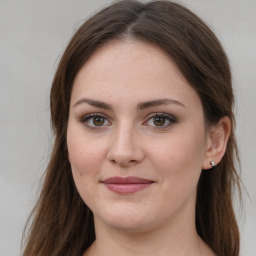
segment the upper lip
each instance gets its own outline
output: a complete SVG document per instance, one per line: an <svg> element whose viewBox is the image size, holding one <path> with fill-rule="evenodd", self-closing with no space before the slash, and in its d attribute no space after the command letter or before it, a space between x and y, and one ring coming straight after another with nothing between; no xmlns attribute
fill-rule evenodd
<svg viewBox="0 0 256 256"><path fill-rule="evenodd" d="M155 181L151 180L142 178L133 176L125 177L120 177L114 176L116 177L111 177L104 180L102 182L106 184L143 184L152 183Z"/></svg>

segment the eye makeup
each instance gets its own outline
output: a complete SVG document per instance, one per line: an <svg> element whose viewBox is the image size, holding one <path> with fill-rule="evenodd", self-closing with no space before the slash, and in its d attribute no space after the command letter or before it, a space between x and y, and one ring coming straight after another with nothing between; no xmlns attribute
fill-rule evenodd
<svg viewBox="0 0 256 256"><path fill-rule="evenodd" d="M175 124L176 122L177 124L177 118L172 115L165 113L160 112L156 112L149 115L145 118L146 120L142 122L142 126L147 126L157 130L164 130L169 128ZM79 120L86 128L93 129L103 129L108 126L112 126L112 122L108 116L102 113L97 112L88 114L82 116Z"/></svg>
<svg viewBox="0 0 256 256"><path fill-rule="evenodd" d="M88 128L93 129L100 129L106 126L110 126L112 124L109 120L107 116L101 113L93 113L85 115L83 117L79 119L80 122Z"/></svg>
<svg viewBox="0 0 256 256"><path fill-rule="evenodd" d="M177 123L177 119L172 115L165 113L152 113L149 118L144 122L143 121L143 125L148 126L150 126L154 128L155 129L166 129L173 125L173 124Z"/></svg>

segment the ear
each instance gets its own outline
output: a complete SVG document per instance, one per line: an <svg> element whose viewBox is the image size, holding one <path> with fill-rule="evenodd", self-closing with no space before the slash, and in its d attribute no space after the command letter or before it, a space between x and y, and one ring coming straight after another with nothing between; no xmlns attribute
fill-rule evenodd
<svg viewBox="0 0 256 256"><path fill-rule="evenodd" d="M212 126L208 132L207 137L206 150L202 168L206 170L212 168L211 164L212 160L216 165L220 162L222 158L225 153L228 140L231 130L231 121L229 117L225 116L226 117L221 118L217 125Z"/></svg>

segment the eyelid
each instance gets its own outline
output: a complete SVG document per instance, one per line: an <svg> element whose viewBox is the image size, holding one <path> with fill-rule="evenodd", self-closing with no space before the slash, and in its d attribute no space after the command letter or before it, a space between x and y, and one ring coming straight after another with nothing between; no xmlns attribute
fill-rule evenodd
<svg viewBox="0 0 256 256"><path fill-rule="evenodd" d="M147 116L145 121L142 124L142 125L151 127L157 130L163 130L168 128L174 124L177 123L177 118L170 114L169 114L162 112L156 112ZM93 129L102 129L107 127L108 126L112 125L112 121L110 117L109 117L105 114L98 112L92 112L94 113L89 113L82 116L79 120L82 124L88 128ZM101 126L91 125L86 122L91 118L95 118L93 117L103 117L108 123L107 125L105 124ZM156 117L162 117L166 119L169 123L169 124L161 126L153 125L146 124L153 118L155 118Z"/></svg>
<svg viewBox="0 0 256 256"><path fill-rule="evenodd" d="M169 117L174 120L176 119L174 116L165 112L155 112L150 114L149 113L148 118L150 118L156 116L164 116Z"/></svg>
<svg viewBox="0 0 256 256"><path fill-rule="evenodd" d="M107 126L109 126L109 124L112 124L111 119L106 115L102 113L98 112L95 112L87 114L84 115L80 118L79 119L80 122L84 124L87 128L94 129L102 129ZM109 123L108 125L96 126L92 126L86 123L86 121L90 119L90 118L94 118L95 117L101 117L108 121Z"/></svg>
<svg viewBox="0 0 256 256"><path fill-rule="evenodd" d="M143 122L143 125L150 126L150 125L145 124L150 121L149 120L155 117L162 117L168 119L168 121L171 123L165 126L151 126L155 129L161 130L162 129L166 129L173 125L173 124L177 123L177 118L170 114L169 114L162 112L151 113L147 118L146 121Z"/></svg>

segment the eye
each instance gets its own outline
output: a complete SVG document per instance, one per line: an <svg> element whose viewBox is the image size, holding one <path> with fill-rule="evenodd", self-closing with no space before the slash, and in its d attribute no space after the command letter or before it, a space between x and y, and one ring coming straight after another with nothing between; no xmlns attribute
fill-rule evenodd
<svg viewBox="0 0 256 256"><path fill-rule="evenodd" d="M168 114L160 113L156 113L153 115L143 123L143 124L147 126L151 126L157 129L159 129L166 128L170 126L174 123L176 123L176 119L172 116Z"/></svg>
<svg viewBox="0 0 256 256"><path fill-rule="evenodd" d="M80 120L83 124L92 129L99 128L111 125L111 123L107 118L106 116L100 113L94 113L82 117Z"/></svg>

